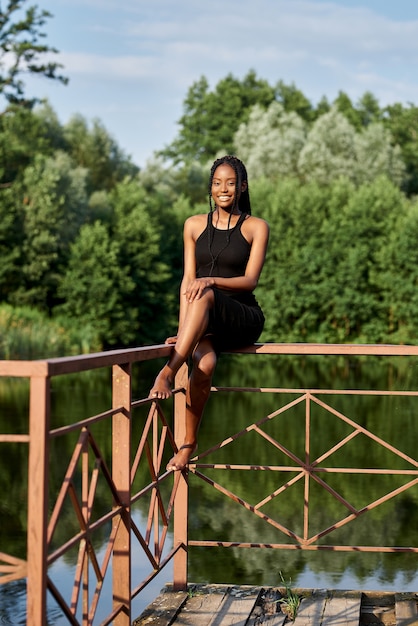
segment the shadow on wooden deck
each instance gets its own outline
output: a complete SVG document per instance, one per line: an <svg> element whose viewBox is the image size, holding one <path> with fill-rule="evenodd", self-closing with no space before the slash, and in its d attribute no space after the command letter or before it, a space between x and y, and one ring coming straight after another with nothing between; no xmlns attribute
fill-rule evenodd
<svg viewBox="0 0 418 626"><path fill-rule="evenodd" d="M302 598L296 618L293 622L282 612L280 600L283 596L285 590L279 587L271 588L244 586L214 585L189 585L187 592L174 590L167 585L160 594L134 622L133 626L280 626L290 624L297 626L363 626L371 624L386 626L418 626L418 593L365 592L357 591L336 591L321 589L293 589Z"/></svg>

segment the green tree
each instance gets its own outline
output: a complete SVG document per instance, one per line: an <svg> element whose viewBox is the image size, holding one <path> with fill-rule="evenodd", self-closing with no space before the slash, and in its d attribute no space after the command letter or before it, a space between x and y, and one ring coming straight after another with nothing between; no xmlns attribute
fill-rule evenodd
<svg viewBox="0 0 418 626"><path fill-rule="evenodd" d="M358 132L370 124L382 121L384 112L380 107L378 100L371 92L365 92L355 106L345 92L340 91L337 97L334 101L333 106L347 118L351 125L353 125Z"/></svg>
<svg viewBox="0 0 418 626"><path fill-rule="evenodd" d="M172 327L178 296L178 284L172 285L173 268L170 252L170 242L177 233L177 223L171 207L164 207L158 202L158 198L150 199L149 194L135 181L127 180L116 186L111 195L111 200L114 212L113 240L119 245L118 264L128 272L133 288L124 298L124 305L132 314L132 321L133 338L142 343L153 343L165 340L168 328ZM181 265L181 252L176 260L177 267ZM181 238L177 237L177 247L181 245Z"/></svg>
<svg viewBox="0 0 418 626"><path fill-rule="evenodd" d="M355 157L355 129L334 106L329 112L323 115L315 122L308 134L306 142L299 156L298 169L304 180L315 180L322 184L328 184L335 178L340 176L351 177L351 172Z"/></svg>
<svg viewBox="0 0 418 626"><path fill-rule="evenodd" d="M252 107L247 123L242 123L235 135L234 140L235 149L245 163L251 179L263 176L274 178L280 176L297 175L297 166L300 153L306 141L306 122L294 111L286 112L283 106L277 102L272 102L266 110L259 105Z"/></svg>
<svg viewBox="0 0 418 626"><path fill-rule="evenodd" d="M326 97L327 96L323 96L318 103L315 109L315 119L319 117L321 115L330 111L331 107L331 105Z"/></svg>
<svg viewBox="0 0 418 626"><path fill-rule="evenodd" d="M249 114L250 107L257 103L266 108L275 98L274 89L264 80L257 78L254 71L250 71L241 81L230 74L219 82L213 91L209 90L208 80L203 76L191 86L183 104L183 115L179 121L180 130L178 136L161 154L177 163L197 160L204 163L213 158L221 151L227 153L232 151L234 134L241 122L245 122Z"/></svg>
<svg viewBox="0 0 418 626"><path fill-rule="evenodd" d="M310 341L341 342L360 340L364 342L386 341L392 332L389 326L389 303L397 301L397 269L390 273L384 284L383 278L392 260L385 252L388 248L391 233L396 230L398 215L403 215L405 198L401 191L383 176L357 188L347 179L340 179L327 186L323 186L314 181L301 186L296 179L281 180L278 185L270 181L258 181L252 187L253 205L263 207L261 214L269 222L271 229L271 240L257 295L266 312L266 325L263 339L269 341ZM393 290L387 293L390 282ZM392 257L396 248L393 243Z"/></svg>
<svg viewBox="0 0 418 626"><path fill-rule="evenodd" d="M362 126L366 127L370 124L382 121L383 117L383 111L380 107L379 103L376 97L370 92L365 92L358 102L357 109L360 116Z"/></svg>
<svg viewBox="0 0 418 626"><path fill-rule="evenodd" d="M300 90L292 83L291 85L286 85L281 79L277 84L275 89L276 99L280 104L282 104L285 111L295 113L307 122L313 121L316 117L314 108L312 104Z"/></svg>
<svg viewBox="0 0 418 626"><path fill-rule="evenodd" d="M56 290L60 277L67 263L70 245L76 237L82 223L86 221L88 201L86 190L86 179L87 173L85 169L75 167L71 159L66 153L58 152L52 158L37 154L33 164L26 168L20 188L20 200L24 215L23 229L24 237L22 248L22 280L12 297L12 302L21 305L29 305L48 310L56 303Z"/></svg>
<svg viewBox="0 0 418 626"><path fill-rule="evenodd" d="M24 236L24 216L22 208L17 201L15 190L11 187L0 190L0 302L8 301L11 295L22 282L22 255Z"/></svg>
<svg viewBox="0 0 418 626"><path fill-rule="evenodd" d="M338 95L335 99L333 103L333 107L339 112L345 116L348 121L355 129L359 131L362 127L362 119L360 114L352 102L349 96L343 91L339 91Z"/></svg>
<svg viewBox="0 0 418 626"><path fill-rule="evenodd" d="M404 190L410 196L418 193L418 135L417 131L418 125L418 107L412 104L405 107L400 102L386 107L384 114L384 121L391 133L394 144L399 144L406 169L406 174L404 184Z"/></svg>
<svg viewBox="0 0 418 626"><path fill-rule="evenodd" d="M91 129L84 117L76 114L63 128L63 134L66 145L66 149L78 165L87 169L89 173L90 190L111 189L126 176L135 176L139 170L123 152L98 119L94 120Z"/></svg>
<svg viewBox="0 0 418 626"><path fill-rule="evenodd" d="M49 104L45 102L37 110L32 110L16 105L10 105L0 117L0 189L11 185L27 166L32 163L36 155L41 154L45 156L53 154L54 150L63 147L62 132L58 119Z"/></svg>
<svg viewBox="0 0 418 626"><path fill-rule="evenodd" d="M399 203L397 220L389 236L387 246L381 249L379 261L383 269L378 278L387 307L387 323L392 342L397 343L416 343L418 339L417 313L418 309L418 249L416 243L418 235L418 204L415 198L413 201L404 201Z"/></svg>
<svg viewBox="0 0 418 626"><path fill-rule="evenodd" d="M321 311L322 335L329 341L349 341L354 339L362 341L375 343L387 340L389 334L387 301L383 296L380 277L385 268L385 256L383 251L387 248L391 232L395 229L398 215L403 212L404 197L400 190L384 177L379 177L369 184L365 184L354 190L348 195L344 204L334 203L328 219L323 225L323 260L317 277L322 284Z"/></svg>
<svg viewBox="0 0 418 626"><path fill-rule="evenodd" d="M83 225L77 238L71 246L69 263L66 272L62 274L57 294L65 301L55 309L55 313L65 315L72 319L77 328L81 328L86 325L93 329L101 341L106 346L128 345L135 337L135 326L134 311L126 306L126 299L136 287L129 275L129 268L120 264L120 247L117 241L112 240L105 225L97 222Z"/></svg>
<svg viewBox="0 0 418 626"><path fill-rule="evenodd" d="M22 74L28 71L50 79L54 79L66 84L69 80L57 72L62 66L58 63L46 60L50 54L58 52L55 48L43 43L45 36L43 27L51 14L45 10L39 10L37 5L29 6L22 18L22 13L27 0L7 0L5 9L0 8L0 92L7 102L33 105L36 99L26 99L25 94L25 85L21 78Z"/></svg>
<svg viewBox="0 0 418 626"><path fill-rule="evenodd" d="M336 178L343 176L359 185L372 180L379 176L384 175L398 185L402 185L405 170L399 146L394 145L391 134L380 123L372 123L357 132L344 115L334 107L330 111L317 119L308 134L306 142L300 153L298 164L299 174L303 180L315 180L323 184L329 184Z"/></svg>
<svg viewBox="0 0 418 626"><path fill-rule="evenodd" d="M405 178L405 166L402 157L399 145L394 145L390 131L381 123L370 123L363 131L356 134L354 142L355 156L351 178L358 184L365 182L370 182L381 175L385 175L398 186L401 186Z"/></svg>
<svg viewBox="0 0 418 626"><path fill-rule="evenodd" d="M304 120L294 112L286 112L278 102L273 102L266 110L257 105L252 108L247 123L242 123L234 136L235 148L246 163L251 179L259 177L276 178L286 176L296 176L303 180L316 180L322 184L328 184L340 176L344 176L359 185L371 181L378 176L385 175L398 185L402 185L405 169L399 146L394 145L391 134L382 123L371 123L358 132L349 123L345 116L334 107L328 112L319 117L310 128Z"/></svg>
<svg viewBox="0 0 418 626"><path fill-rule="evenodd" d="M253 184L251 189L253 206L262 208L253 212L268 220L270 227L270 241L265 265L257 291L257 296L266 311L266 322L263 337L266 341L309 341L320 326L320 303L318 273L323 252L322 228L327 219L327 199L329 188L321 186L314 182L303 185L295 178L282 180L277 184L260 180Z"/></svg>

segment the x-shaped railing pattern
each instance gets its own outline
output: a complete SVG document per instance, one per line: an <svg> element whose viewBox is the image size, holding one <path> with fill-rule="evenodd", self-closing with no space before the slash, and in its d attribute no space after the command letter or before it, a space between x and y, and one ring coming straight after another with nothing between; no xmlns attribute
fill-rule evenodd
<svg viewBox="0 0 418 626"><path fill-rule="evenodd" d="M418 548L378 546L343 546L318 544L319 540L418 484L418 461L404 452L320 399L317 395L337 392L328 390L311 390L299 394L296 398L257 422L252 424L195 457L188 468L192 473L235 502L274 527L293 542L287 543L267 544L271 547L283 547L297 549L320 549L370 551L399 551L418 552ZM401 486L388 492L358 509L321 477L331 473L373 475L397 475L410 479ZM258 502L250 502L226 488L202 471L206 469L257 471L269 471L294 475ZM201 462L211 454L252 432L256 433L289 459L289 465L269 465L245 464L239 465ZM408 466L404 469L377 468L331 467L324 466L324 462L354 439L360 434L389 451ZM305 458L302 458L263 430L264 425L282 415L301 403L305 403ZM311 420L312 404L317 405L350 427L351 432L315 459L311 457ZM303 534L298 533L263 511L264 506L280 496L300 481L304 481L303 522ZM337 521L312 534L309 533L311 515L310 500L310 488L312 480L321 487L347 509L347 514ZM220 545L231 546L231 542L213 541L190 541L189 545L198 546ZM254 542L247 544L237 541L234 545L244 547L255 546ZM213 391L227 391L227 388L218 388ZM257 391L280 391L260 389ZM367 395L366 391L356 393ZM296 390L281 390L287 392Z"/></svg>
<svg viewBox="0 0 418 626"><path fill-rule="evenodd" d="M142 458L149 472L149 483L135 494L131 494L129 507L122 502L108 466L105 455L101 450L89 425L119 411L115 409L68 427L64 427L51 432L52 437L67 434L71 430L79 429L80 433L67 469L51 515L48 530L48 544L52 549L48 557L48 564L52 564L74 547L79 547L71 599L67 602L51 578L48 576L48 588L71 624L80 625L77 613L82 602L82 623L93 624L106 575L110 574L115 538L121 523L129 524L131 536L136 538L150 567L150 574L132 593L132 598L139 593L173 556L173 549L163 556L172 514L175 495L180 477L178 473L167 497L162 493L161 484L168 477L169 471L160 475L164 450L167 443L176 450L172 433L160 405L152 401L133 460L131 471L131 483L133 483ZM53 547L53 541L61 522L64 509L70 503L79 530L58 547ZM113 503L106 513L93 518L94 504L100 479L104 481ZM148 509L146 529L143 533L135 523L129 508L141 499L148 499ZM112 523L101 562L94 541L95 533L104 531ZM116 606L103 624L110 624L121 608ZM140 400L132 403L132 409L149 402L149 400ZM104 547L100 542L100 552ZM143 463L140 470L145 471ZM68 511L65 519L68 523Z"/></svg>

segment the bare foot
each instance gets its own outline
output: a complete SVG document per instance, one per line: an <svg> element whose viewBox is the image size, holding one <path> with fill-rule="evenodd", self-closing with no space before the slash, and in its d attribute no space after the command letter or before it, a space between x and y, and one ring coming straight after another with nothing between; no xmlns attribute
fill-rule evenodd
<svg viewBox="0 0 418 626"><path fill-rule="evenodd" d="M166 467L167 470L172 470L177 471L182 470L186 467L189 462L190 458L195 450L198 444L183 444L179 449L177 453L168 463Z"/></svg>
<svg viewBox="0 0 418 626"><path fill-rule="evenodd" d="M172 382L169 376L165 375L163 369L158 375L155 380L154 384L149 394L150 398L162 399L166 399L172 396Z"/></svg>

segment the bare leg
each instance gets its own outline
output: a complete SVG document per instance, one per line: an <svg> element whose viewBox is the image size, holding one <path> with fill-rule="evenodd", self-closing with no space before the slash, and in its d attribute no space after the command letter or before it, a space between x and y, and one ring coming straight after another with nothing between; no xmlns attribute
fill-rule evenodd
<svg viewBox="0 0 418 626"><path fill-rule="evenodd" d="M175 456L171 459L167 465L167 470L180 470L184 469L197 446L197 436L204 409L210 394L213 373L217 362L217 357L209 338L203 338L199 343L193 355L193 366L186 394L186 425L184 442Z"/></svg>
<svg viewBox="0 0 418 626"><path fill-rule="evenodd" d="M214 294L212 289L206 289L200 298L188 304L188 306L185 319L177 339L176 345L169 360L156 377L154 384L148 396L160 399L166 399L172 395L172 387L176 373L180 367L192 353L199 340L204 335L208 325L209 317L209 312L214 303Z"/></svg>

